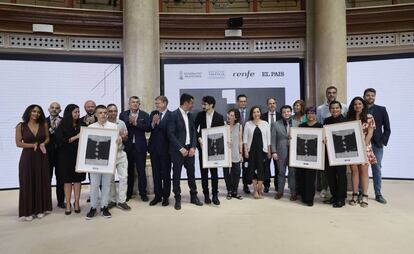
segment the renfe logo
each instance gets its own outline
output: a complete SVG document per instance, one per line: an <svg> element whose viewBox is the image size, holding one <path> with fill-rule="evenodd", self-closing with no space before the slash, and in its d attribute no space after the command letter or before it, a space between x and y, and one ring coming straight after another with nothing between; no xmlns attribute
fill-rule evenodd
<svg viewBox="0 0 414 254"><path fill-rule="evenodd" d="M233 77L242 77L248 79L250 77L254 77L255 75L255 73L249 70L246 72L235 72L233 73Z"/></svg>

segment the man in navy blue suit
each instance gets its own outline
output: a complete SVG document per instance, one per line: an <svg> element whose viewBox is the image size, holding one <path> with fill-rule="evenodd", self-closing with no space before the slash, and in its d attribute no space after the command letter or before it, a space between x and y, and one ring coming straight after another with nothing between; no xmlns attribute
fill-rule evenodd
<svg viewBox="0 0 414 254"><path fill-rule="evenodd" d="M161 95L155 98L155 110L150 114L151 130L151 134L148 145L148 149L151 159L155 198L150 202L150 206L153 206L162 201L162 206L169 206L169 198L171 190L171 161L169 153L169 143L167 131L167 127L171 112L167 109L168 103L167 97Z"/></svg>
<svg viewBox="0 0 414 254"><path fill-rule="evenodd" d="M140 99L136 96L131 96L129 99L129 109L121 113L119 117L126 124L128 131L128 138L125 142L125 152L127 153L128 163L128 178L127 201L131 198L134 184L134 167L136 168L138 175L138 189L141 200L145 202L149 201L146 190L147 186L146 175L145 170L147 150L147 143L145 133L151 130L149 114L139 109L140 105Z"/></svg>
<svg viewBox="0 0 414 254"><path fill-rule="evenodd" d="M168 123L168 137L170 141L169 149L171 158L173 163L173 191L175 195L175 210L181 210L181 187L180 189L181 171L183 166L186 168L189 188L190 188L191 202L192 203L198 206L204 205L199 200L197 196L197 189L195 181L195 153L197 138L197 136L193 118L190 112L193 106L194 101L194 97L191 95L183 93L180 98L180 107L176 110L172 112L170 120Z"/></svg>
<svg viewBox="0 0 414 254"><path fill-rule="evenodd" d="M387 111L385 107L374 104L375 103L376 91L374 88L369 88L364 91L364 99L368 106L368 111L374 118L376 126L373 135L371 142L373 151L377 159L377 163L372 165L371 164L372 171L375 194L375 200L383 204L387 203L381 192L381 177L382 179L381 170L381 164L383 156L383 147L387 145L391 132L389 119Z"/></svg>

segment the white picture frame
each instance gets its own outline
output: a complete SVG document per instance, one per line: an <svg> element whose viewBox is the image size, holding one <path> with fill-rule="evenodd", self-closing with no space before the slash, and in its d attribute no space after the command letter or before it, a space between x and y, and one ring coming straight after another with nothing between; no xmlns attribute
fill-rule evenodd
<svg viewBox="0 0 414 254"><path fill-rule="evenodd" d="M364 137L362 130L362 125L360 120L352 121L327 125L324 126L325 134L327 141L326 143L329 163L329 165L333 166L346 165L359 164L363 164L368 163L367 159L365 142Z"/></svg>
<svg viewBox="0 0 414 254"><path fill-rule="evenodd" d="M231 157L231 150L229 146L230 134L230 129L228 125L222 126L202 129L202 139L203 143L202 150L202 162L203 168L210 168L231 167L232 162Z"/></svg>
<svg viewBox="0 0 414 254"><path fill-rule="evenodd" d="M90 173L113 174L115 173L116 159L116 155L118 147L116 143L119 133L118 129L110 129L87 127L82 126L80 132L79 142L78 146L76 167L75 171L79 173Z"/></svg>
<svg viewBox="0 0 414 254"><path fill-rule="evenodd" d="M292 127L290 129L290 137L291 135L289 150L289 166L294 167L308 169L325 170L325 146L323 142L324 136L324 132L323 128Z"/></svg>

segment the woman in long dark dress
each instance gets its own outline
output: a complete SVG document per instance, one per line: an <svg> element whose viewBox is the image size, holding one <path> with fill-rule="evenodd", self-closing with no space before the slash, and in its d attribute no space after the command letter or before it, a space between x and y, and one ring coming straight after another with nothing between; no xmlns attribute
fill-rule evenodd
<svg viewBox="0 0 414 254"><path fill-rule="evenodd" d="M310 169L296 168L296 181L297 191L300 196L303 203L309 206L313 206L314 202L315 189L316 169ZM299 127L316 128L323 128L323 125L316 121L316 107L307 107L306 110L306 122L299 125Z"/></svg>
<svg viewBox="0 0 414 254"><path fill-rule="evenodd" d="M245 156L248 160L248 174L247 178L252 180L254 191L253 195L255 199L263 198L263 192L264 170L266 156L269 160L271 157L271 145L270 128L269 123L260 119L261 113L260 107L255 106L250 109L250 121L246 122L244 129L243 136L243 140Z"/></svg>
<svg viewBox="0 0 414 254"><path fill-rule="evenodd" d="M74 104L69 104L65 109L63 119L56 132L56 138L59 146L58 157L58 163L64 184L65 197L66 201L66 206L65 215L71 215L71 198L72 190L73 188L75 202L74 203L74 209L75 213L80 213L80 208L79 203L81 188L81 182L85 180L86 173L76 173L75 170L77 155L78 144L80 128L81 124L79 107Z"/></svg>
<svg viewBox="0 0 414 254"><path fill-rule="evenodd" d="M32 220L33 217L42 218L46 212L52 211L51 191L49 165L45 146L49 141L49 137L48 128L42 108L37 105L30 105L25 111L22 118L23 122L19 123L16 128L16 143L17 147L23 148L19 163L19 183L20 187L19 196L19 217L28 221Z"/></svg>

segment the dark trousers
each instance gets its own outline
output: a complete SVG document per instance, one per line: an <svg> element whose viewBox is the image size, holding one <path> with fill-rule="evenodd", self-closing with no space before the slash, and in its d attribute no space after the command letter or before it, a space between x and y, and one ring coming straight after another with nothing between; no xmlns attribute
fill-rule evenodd
<svg viewBox="0 0 414 254"><path fill-rule="evenodd" d="M267 159L266 157L265 166L265 178L263 183L264 185L264 187L270 188L271 178L271 163L272 159ZM277 178L278 172L277 161L275 160L273 160L274 167L275 169L274 181L274 185L276 192L278 189Z"/></svg>
<svg viewBox="0 0 414 254"><path fill-rule="evenodd" d="M310 169L296 168L295 176L296 178L296 189L297 193L301 196L303 202L307 203L309 202L313 202L314 200L315 192L315 188L316 170L312 169Z"/></svg>
<svg viewBox="0 0 414 254"><path fill-rule="evenodd" d="M211 179L212 191L212 195L214 196L218 195L218 173L217 168L203 168L202 165L202 151L203 150L199 149L199 164L200 168L201 178L202 187L204 195L209 195L208 179L209 180L208 173L210 170Z"/></svg>
<svg viewBox="0 0 414 254"><path fill-rule="evenodd" d="M233 194L237 194L238 192L238 187L240 179L241 168L240 167L240 163L232 163L232 167L230 168L223 168L224 172L224 177L227 190L229 192Z"/></svg>
<svg viewBox="0 0 414 254"><path fill-rule="evenodd" d="M194 197L197 193L197 189L195 181L195 165L194 167L195 161L194 156L192 157L184 157L178 152L173 152L175 153L171 153L171 156L173 164L173 192L175 196L175 199L180 201L181 199L181 191L180 184L182 167L184 166L186 170L187 174L188 184L190 191L191 197Z"/></svg>
<svg viewBox="0 0 414 254"><path fill-rule="evenodd" d="M327 173L328 181L329 186L332 197L335 201L345 201L346 198L347 184L346 166L329 166L326 172Z"/></svg>
<svg viewBox="0 0 414 254"><path fill-rule="evenodd" d="M146 152L142 153L143 152L137 152L134 147L133 149L127 153L128 163L128 179L127 198L131 198L133 191L135 171L134 168L136 168L138 176L138 187L139 195L142 196L146 196L147 194L146 187L147 189L147 182L145 170L146 160Z"/></svg>
<svg viewBox="0 0 414 254"><path fill-rule="evenodd" d="M244 155L243 154L242 171L242 179L243 185L248 185L252 183L251 179L250 179L248 170L248 166L246 168L246 164L247 162L247 166L249 162L248 159L244 157Z"/></svg>
<svg viewBox="0 0 414 254"><path fill-rule="evenodd" d="M171 189L171 160L169 154L163 154L155 152L151 153L151 161L153 178L155 199L159 199L163 198L168 199L170 195Z"/></svg>
<svg viewBox="0 0 414 254"><path fill-rule="evenodd" d="M49 160L50 176L52 181L53 176L53 172L55 169L56 185L56 193L57 201L58 205L63 204L64 204L65 197L64 190L64 182L62 181L61 174L60 170L58 169L57 160L57 156L56 151L53 153L49 154Z"/></svg>

